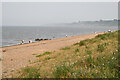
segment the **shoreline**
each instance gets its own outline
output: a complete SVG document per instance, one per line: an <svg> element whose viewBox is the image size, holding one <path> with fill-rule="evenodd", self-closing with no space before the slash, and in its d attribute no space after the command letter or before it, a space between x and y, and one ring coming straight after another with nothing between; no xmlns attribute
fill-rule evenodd
<svg viewBox="0 0 120 80"><path fill-rule="evenodd" d="M21 45L28 44L30 43L28 41L30 40L25 40L25 43L23 44L21 44L21 40L19 40L19 42L14 44L10 44L12 45L8 44L3 46L0 46L0 48L8 47ZM84 35L93 34L102 33L104 32L98 32L96 33L93 32L89 33L77 35L67 36L70 37L79 36ZM48 38L52 40L57 39L66 38L65 35L64 37L52 38ZM35 38L32 43L40 42L42 41L35 41ZM45 41L45 40L41 40L44 41ZM46 40L46 41L47 41L48 40Z"/></svg>
<svg viewBox="0 0 120 80"><path fill-rule="evenodd" d="M6 46L1 46L0 48L3 48L16 46L26 45L30 44L37 43L45 41L49 41L57 39L62 39L72 37L78 37L83 35L81 34L82 35L76 35L65 37L60 38L56 38L49 40L36 41L31 42L33 43L29 43L19 44L21 43L12 45ZM92 34L100 34L105 32L99 32L97 33L89 33ZM90 35L88 34L82 34L84 35Z"/></svg>
<svg viewBox="0 0 120 80"><path fill-rule="evenodd" d="M30 65L29 60L32 62L33 62L37 59L35 55L32 54L34 54L38 55L43 53L47 51L51 51L49 52L60 50L60 49L65 47L70 46L81 41L82 40L94 38L96 35L100 34L104 34L104 32L99 33L91 34L76 36L67 37L63 38L59 38L50 40L40 41L32 43L27 44L17 45L5 47L0 48L2 49L2 61L3 77L7 77L8 78L10 73L11 73L12 70L15 71L28 65Z"/></svg>

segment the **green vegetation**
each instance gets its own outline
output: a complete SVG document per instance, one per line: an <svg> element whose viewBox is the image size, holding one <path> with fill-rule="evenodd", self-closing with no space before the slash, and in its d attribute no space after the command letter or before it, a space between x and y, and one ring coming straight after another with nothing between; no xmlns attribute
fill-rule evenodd
<svg viewBox="0 0 120 80"><path fill-rule="evenodd" d="M90 55L92 54L92 51L90 50L86 50L86 53Z"/></svg>
<svg viewBox="0 0 120 80"><path fill-rule="evenodd" d="M44 59L47 60L51 59L49 56Z"/></svg>
<svg viewBox="0 0 120 80"><path fill-rule="evenodd" d="M71 48L69 47L64 47L66 48L62 48L62 50L69 50Z"/></svg>
<svg viewBox="0 0 120 80"><path fill-rule="evenodd" d="M85 40L81 41L80 40L79 46L81 46L85 45Z"/></svg>
<svg viewBox="0 0 120 80"><path fill-rule="evenodd" d="M101 34L95 37L101 39L102 40L111 39L115 37L118 37L118 35L115 35L118 33L108 33L104 34Z"/></svg>
<svg viewBox="0 0 120 80"><path fill-rule="evenodd" d="M46 52L40 55L35 56L40 58L36 61L36 63L33 67L29 66L22 69L21 74L19 77L26 78L38 78L42 77L47 78L118 78L118 74L120 73L118 69L119 65L118 64L118 60L120 60L120 57L118 57L118 53L120 52L120 49L118 49L118 31L114 31L116 32L107 33L98 35L94 38L81 41L78 43L77 43L70 47L66 47L61 49L61 50L53 52Z"/></svg>
<svg viewBox="0 0 120 80"><path fill-rule="evenodd" d="M51 54L53 52L43 52L45 53L35 56L38 57Z"/></svg>
<svg viewBox="0 0 120 80"><path fill-rule="evenodd" d="M40 74L38 71L40 69L38 69L34 67L27 67L21 71L25 74L23 74L21 75L21 79L23 75L25 77L28 78L37 78L35 77L39 78Z"/></svg>
<svg viewBox="0 0 120 80"><path fill-rule="evenodd" d="M2 61L1 57L0 60L1 61Z"/></svg>
<svg viewBox="0 0 120 80"><path fill-rule="evenodd" d="M32 55L37 55L33 53Z"/></svg>
<svg viewBox="0 0 120 80"><path fill-rule="evenodd" d="M100 45L99 43L98 48L97 50L101 52L103 52L105 48L103 44Z"/></svg>
<svg viewBox="0 0 120 80"><path fill-rule="evenodd" d="M75 49L75 53L79 52L80 51L77 47L77 49Z"/></svg>
<svg viewBox="0 0 120 80"><path fill-rule="evenodd" d="M71 70L69 69L71 69L70 66L66 66L64 63L62 66L57 66L55 72L54 70L53 75L57 78L63 77L64 75L64 78L67 78L68 74Z"/></svg>

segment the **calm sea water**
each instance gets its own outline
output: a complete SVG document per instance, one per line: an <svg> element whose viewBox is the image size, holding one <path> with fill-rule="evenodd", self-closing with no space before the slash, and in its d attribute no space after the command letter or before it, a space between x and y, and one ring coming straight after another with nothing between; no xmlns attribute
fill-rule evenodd
<svg viewBox="0 0 120 80"><path fill-rule="evenodd" d="M86 25L82 26L84 25L80 26L81 25L77 26L79 25L75 26L68 26L62 27L64 26L60 27L2 27L2 45L0 45L1 46L9 46L19 44L22 42L19 40L25 40L25 43L28 43L29 40L35 41L36 38L46 38L53 39L53 37L58 38L62 38L66 36L66 35L71 36L79 35L88 34L96 32L102 32L110 30L108 29L112 30L116 30L118 29L117 26L84 26Z"/></svg>

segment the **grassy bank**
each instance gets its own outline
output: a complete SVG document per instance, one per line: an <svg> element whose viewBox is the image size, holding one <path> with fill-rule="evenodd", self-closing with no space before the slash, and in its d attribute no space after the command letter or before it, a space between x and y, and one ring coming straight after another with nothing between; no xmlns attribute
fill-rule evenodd
<svg viewBox="0 0 120 80"><path fill-rule="evenodd" d="M95 38L91 39L84 40L69 47L67 47L63 48L58 51L50 52L46 52L42 54L38 55L32 55L39 59L31 63L32 66L28 66L20 70L17 75L13 75L14 77L25 78L39 78L43 77L50 78L114 78L118 77L118 39L118 31L115 32L107 33L101 35L97 35Z"/></svg>

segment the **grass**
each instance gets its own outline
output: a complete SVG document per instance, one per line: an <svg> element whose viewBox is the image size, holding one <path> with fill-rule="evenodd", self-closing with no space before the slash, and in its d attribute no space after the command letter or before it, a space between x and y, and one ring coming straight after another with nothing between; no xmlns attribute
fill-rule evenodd
<svg viewBox="0 0 120 80"><path fill-rule="evenodd" d="M53 52L44 52L43 54L37 55L35 56L37 57L41 57L42 56L51 54Z"/></svg>
<svg viewBox="0 0 120 80"><path fill-rule="evenodd" d="M62 77L67 78L65 77L69 78L67 77L72 78L70 77L79 78L77 77L82 78L80 77L85 78L113 78L118 77L117 61L117 55L114 55L116 56L105 54L107 55L100 55L96 57L96 59L90 55L89 57L85 58L85 60L81 61L79 60L75 63L74 61L73 64L68 66L66 65L62 66L60 65L55 69L53 73L54 75L54 77ZM64 76L63 74L64 72Z"/></svg>
<svg viewBox="0 0 120 80"><path fill-rule="evenodd" d="M32 55L37 55L33 53Z"/></svg>
<svg viewBox="0 0 120 80"><path fill-rule="evenodd" d="M105 48L103 44L98 44L98 48L97 51L102 52L103 52Z"/></svg>
<svg viewBox="0 0 120 80"><path fill-rule="evenodd" d="M54 70L53 75L57 78L58 78L62 77L67 78L68 74L69 71L70 73L70 66L66 66L64 63L62 66L57 66L55 72Z"/></svg>
<svg viewBox="0 0 120 80"><path fill-rule="evenodd" d="M81 41L80 40L79 46L81 46L85 45L85 40Z"/></svg>
<svg viewBox="0 0 120 80"><path fill-rule="evenodd" d="M64 47L66 48L62 48L62 50L69 50L71 48L69 47Z"/></svg>
<svg viewBox="0 0 120 80"><path fill-rule="evenodd" d="M1 57L0 60L1 61L2 61Z"/></svg>
<svg viewBox="0 0 120 80"><path fill-rule="evenodd" d="M80 51L77 47L77 49L75 49L75 53L79 52Z"/></svg>
<svg viewBox="0 0 120 80"><path fill-rule="evenodd" d="M45 58L45 60L50 60L52 58L48 56L48 57Z"/></svg>
<svg viewBox="0 0 120 80"><path fill-rule="evenodd" d="M84 40L69 47L62 48L61 50L53 52L46 52L40 55L35 56L40 58L38 60L35 65L31 67L31 66L23 68L21 72L20 71L21 75L18 77L27 78L40 78L38 77L47 78L45 77L50 78L118 78L118 74L120 73L118 69L118 61L120 58L119 56L118 58L118 54L120 50L118 47L118 31L113 32L97 35L95 38L91 39Z"/></svg>
<svg viewBox="0 0 120 80"><path fill-rule="evenodd" d="M22 70L25 73L20 76L24 76L25 78L40 78L40 73L38 72L39 69L36 68L34 67L26 67L25 69ZM24 75L25 74L25 75ZM22 78L22 77L21 77Z"/></svg>
<svg viewBox="0 0 120 80"><path fill-rule="evenodd" d="M97 36L96 37L96 38L100 38L102 40L110 39L114 37L116 37L116 34L118 33L113 34L115 33L107 33L105 34L101 34ZM117 36L118 37L118 34Z"/></svg>

